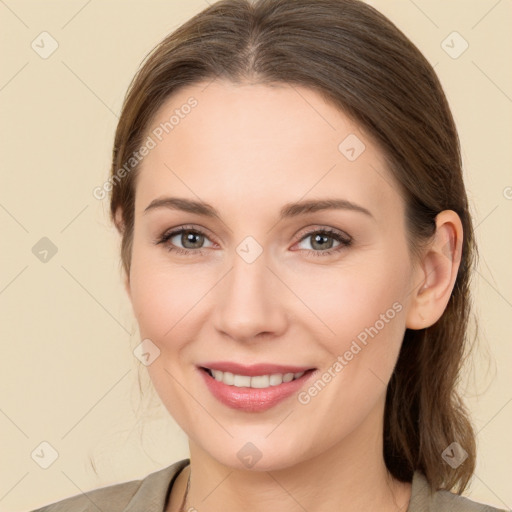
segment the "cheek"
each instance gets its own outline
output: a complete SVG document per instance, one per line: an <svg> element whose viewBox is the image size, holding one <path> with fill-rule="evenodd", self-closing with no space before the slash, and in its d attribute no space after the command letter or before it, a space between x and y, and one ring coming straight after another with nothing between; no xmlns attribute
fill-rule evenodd
<svg viewBox="0 0 512 512"><path fill-rule="evenodd" d="M204 287L199 283L194 283L187 274L174 271L164 272L146 270L136 275L132 288L132 304L139 326L141 336L152 339L156 343L166 341L177 338L182 324L187 315L193 314L193 306L207 290L201 291Z"/></svg>
<svg viewBox="0 0 512 512"><path fill-rule="evenodd" d="M382 263L382 258L381 263L374 261L360 266L341 269L337 272L316 273L300 284L297 280L297 294L301 297L311 313L306 313L303 321L311 325L318 325L318 333L324 333L317 338L334 359L350 350L357 351L357 344L363 349L357 359L364 354L365 363L372 357L378 363L380 359L388 366L398 354L405 328L404 309L404 299L407 280L407 274L404 268L398 268L392 263Z"/></svg>
<svg viewBox="0 0 512 512"><path fill-rule="evenodd" d="M318 317L308 316L302 320L302 328L312 332L312 326L319 326L315 340L324 350L318 379L327 384L315 383L298 397L301 404L311 403L317 417L331 417L334 410L342 419L334 428L339 436L341 431L350 431L382 400L399 354L405 328L405 308L403 301L407 287L405 271L374 262L374 266L363 266L334 274L330 278L318 276L307 283L315 282L316 287L307 294L303 287L303 299Z"/></svg>
<svg viewBox="0 0 512 512"><path fill-rule="evenodd" d="M142 338L149 338L158 344L176 337L187 316L193 314L194 305L208 292L205 276L192 271L185 266L167 264L159 251L143 249L134 245L130 278L131 300Z"/></svg>
<svg viewBox="0 0 512 512"><path fill-rule="evenodd" d="M334 338L343 337L354 337L379 321L382 315L386 318L394 319L398 310L404 307L399 305L403 299L405 284L403 272L396 272L392 269L382 267L375 267L371 270L359 269L343 269L339 272L317 273L313 275L306 281L297 282L298 295L302 297L319 324L325 327L326 333L330 333Z"/></svg>

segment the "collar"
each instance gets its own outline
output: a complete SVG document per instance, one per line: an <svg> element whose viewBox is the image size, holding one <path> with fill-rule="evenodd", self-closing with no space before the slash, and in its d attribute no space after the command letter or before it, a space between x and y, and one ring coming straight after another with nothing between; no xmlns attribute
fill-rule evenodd
<svg viewBox="0 0 512 512"><path fill-rule="evenodd" d="M175 480L181 471L191 462L188 458L179 461L165 468L152 473L142 479L139 487L126 507L122 512L163 512L167 506L170 492Z"/></svg>
<svg viewBox="0 0 512 512"><path fill-rule="evenodd" d="M406 512L430 512L430 504L432 500L432 495L430 487L424 474L418 471L414 471L413 475L410 501Z"/></svg>

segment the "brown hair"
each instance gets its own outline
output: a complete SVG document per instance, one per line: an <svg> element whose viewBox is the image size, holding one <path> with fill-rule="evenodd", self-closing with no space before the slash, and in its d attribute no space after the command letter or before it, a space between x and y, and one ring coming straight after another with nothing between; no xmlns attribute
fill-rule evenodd
<svg viewBox="0 0 512 512"><path fill-rule="evenodd" d="M372 7L357 0L222 0L196 15L163 40L148 56L132 82L124 102L115 137L111 174L113 180L110 209L111 217L122 234L121 254L125 273L129 276L134 219L135 190L138 164L120 180L117 172L141 145L150 121L164 101L178 88L218 77L237 83L248 81L266 84L277 83L295 84L311 88L348 115L367 131L381 150L406 202L406 217L411 254L418 256L423 243L435 234L435 215L448 208L460 215L464 233L460 264L453 291L442 317L433 326L420 330L406 330L398 360L387 389L384 425L384 458L391 475L402 481L411 481L414 470L423 471L432 489L451 489L458 483L458 494L465 489L474 471L476 454L475 436L465 408L456 389L468 342L468 324L470 309L469 281L476 254L472 223L464 186L458 135L446 98L434 70L418 49L394 24ZM453 442L458 442L469 455L462 464L454 469L443 460L442 453ZM121 222L115 220L119 206L122 210Z"/></svg>

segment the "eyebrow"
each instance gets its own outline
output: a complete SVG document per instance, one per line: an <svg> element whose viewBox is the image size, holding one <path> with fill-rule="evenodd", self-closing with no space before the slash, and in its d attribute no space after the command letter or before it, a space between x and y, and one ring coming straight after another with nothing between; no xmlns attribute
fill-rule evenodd
<svg viewBox="0 0 512 512"><path fill-rule="evenodd" d="M308 200L285 204L280 211L280 219L292 218L297 216L324 210L335 209L340 210L348 210L362 213L372 218L374 218L371 212L367 209L357 204L345 199L326 198L319 200ZM213 207L207 203L184 198L172 197L164 197L153 200L145 209L144 214L152 210L163 208L183 211L221 220L219 212Z"/></svg>

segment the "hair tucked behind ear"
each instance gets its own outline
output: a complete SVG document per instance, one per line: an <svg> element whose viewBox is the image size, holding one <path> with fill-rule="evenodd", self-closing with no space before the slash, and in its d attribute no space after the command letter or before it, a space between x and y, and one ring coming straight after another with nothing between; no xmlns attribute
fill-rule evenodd
<svg viewBox="0 0 512 512"><path fill-rule="evenodd" d="M422 471L433 489L457 487L462 492L472 476L475 465L475 436L456 387L468 340L467 331L470 309L469 282L476 252L472 225L463 178L458 136L446 98L433 68L405 35L375 9L357 0L224 0L214 4L192 18L161 42L150 54L130 85L116 132L112 164L111 216L122 233L122 261L127 275L130 268L137 166L121 180L117 173L141 145L150 120L165 100L180 87L218 77L234 82L289 83L311 88L355 120L381 149L405 199L410 251L414 256L434 232L436 214L447 209L454 210L461 218L464 235L461 260L453 292L444 314L436 324L420 331L406 330L399 358L388 387L385 412L384 457L389 471L399 480L410 481L414 470ZM455 441L469 454L462 464L454 469L443 460L442 452ZM122 217L116 221L117 210L122 208Z"/></svg>

